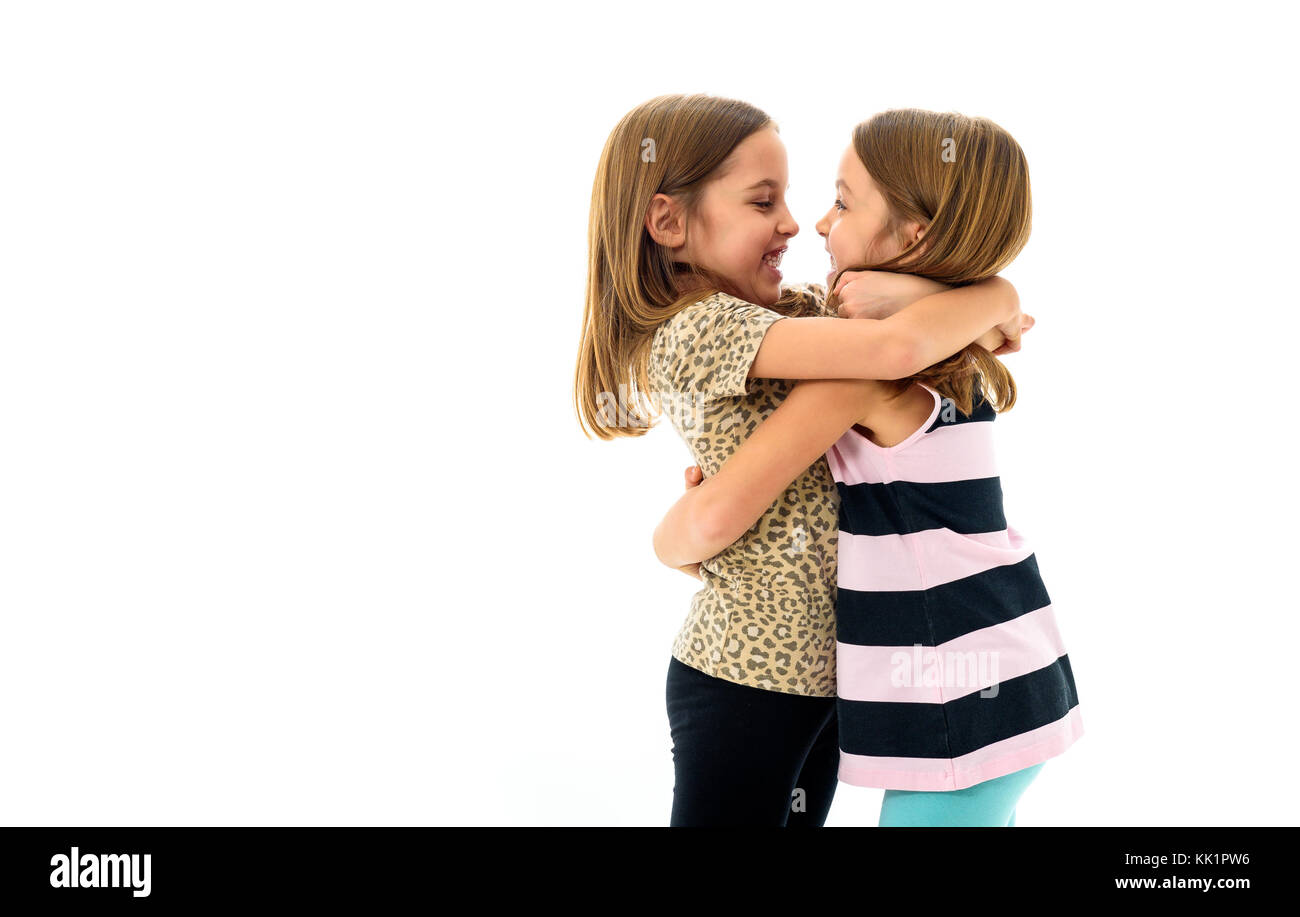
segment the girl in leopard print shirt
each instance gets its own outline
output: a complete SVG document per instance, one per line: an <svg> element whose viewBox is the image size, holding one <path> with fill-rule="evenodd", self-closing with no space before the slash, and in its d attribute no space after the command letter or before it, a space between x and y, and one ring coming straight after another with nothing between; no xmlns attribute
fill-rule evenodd
<svg viewBox="0 0 1300 917"><path fill-rule="evenodd" d="M1033 548L1005 517L992 422L1015 403L1016 389L1008 370L986 349L974 346L898 381L824 379L803 381L706 483L684 496L666 520L666 539L681 560L709 556L739 537L810 461L825 457L839 491L839 565L836 607L840 781L884 789L880 826L1013 826L1018 799L1049 759L1065 753L1084 732L1071 662ZM894 109L858 124L841 159L834 202L816 226L839 272L853 263L885 272L900 267L939 281L964 284L996 274L1015 258L1030 235L1029 171L1024 153L1008 132L990 120L914 109ZM696 502L709 507L704 523L692 523Z"/></svg>
<svg viewBox="0 0 1300 917"><path fill-rule="evenodd" d="M927 296L882 321L845 321L827 307L821 286L783 287L778 263L798 228L786 205L787 164L776 126L765 113L741 101L703 95L655 97L629 112L611 132L600 159L592 195L587 288L574 394L580 420L601 438L644 435L654 406L664 411L706 474L717 469L777 407L796 379L892 379L906 376L979 340L996 348L1019 311L1014 289L1000 278ZM661 561L698 577L703 583L672 646L666 696L676 777L672 825L822 825L836 787L835 649L836 513L834 483L824 460L817 461L787 487L743 538L706 559L677 557L655 539Z"/></svg>

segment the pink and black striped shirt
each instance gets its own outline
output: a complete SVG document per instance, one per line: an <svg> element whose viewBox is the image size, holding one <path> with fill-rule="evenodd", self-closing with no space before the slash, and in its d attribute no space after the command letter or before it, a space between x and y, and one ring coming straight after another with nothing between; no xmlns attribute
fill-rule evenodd
<svg viewBox="0 0 1300 917"><path fill-rule="evenodd" d="M973 412L968 417L928 385L935 402L931 415L911 436L891 447L878 446L855 427L844 434L825 455L840 495L837 590L837 702L841 752L839 779L850 784L908 790L956 790L1017 771L1060 754L1084 733L1072 670L1032 548L1006 520L992 437L996 412L976 388Z"/></svg>

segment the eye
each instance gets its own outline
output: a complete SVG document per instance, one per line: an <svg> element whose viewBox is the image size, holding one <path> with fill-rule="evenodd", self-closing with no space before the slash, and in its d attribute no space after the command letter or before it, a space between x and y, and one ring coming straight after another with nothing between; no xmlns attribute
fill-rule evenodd
<svg viewBox="0 0 1300 917"><path fill-rule="evenodd" d="M774 202L770 201L762 201L758 202L753 202L755 205L765 209L770 207L774 205Z"/></svg>
<svg viewBox="0 0 1300 917"><path fill-rule="evenodd" d="M843 210L846 209L842 202L839 198L835 198L834 206L839 210Z"/></svg>

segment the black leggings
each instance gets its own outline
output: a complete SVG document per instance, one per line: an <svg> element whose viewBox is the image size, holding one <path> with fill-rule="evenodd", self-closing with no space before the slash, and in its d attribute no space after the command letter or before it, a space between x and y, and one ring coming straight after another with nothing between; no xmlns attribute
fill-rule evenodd
<svg viewBox="0 0 1300 917"><path fill-rule="evenodd" d="M764 826L823 827L838 783L839 748L835 697L806 696L766 690L713 677L670 657L666 695L675 773L674 792L670 826Z"/></svg>

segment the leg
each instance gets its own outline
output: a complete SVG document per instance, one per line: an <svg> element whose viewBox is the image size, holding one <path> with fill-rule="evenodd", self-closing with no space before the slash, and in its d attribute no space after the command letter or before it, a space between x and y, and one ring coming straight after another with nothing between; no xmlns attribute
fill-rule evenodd
<svg viewBox="0 0 1300 917"><path fill-rule="evenodd" d="M791 808L792 792L809 751L836 699L786 694L738 684L708 675L671 657L666 694L675 778L670 826L785 826ZM816 797L820 806L824 790Z"/></svg>
<svg viewBox="0 0 1300 917"><path fill-rule="evenodd" d="M795 785L795 790L802 790L801 799L805 809L792 807L786 823L787 827L823 827L838 785L838 772L840 753L838 742L838 720L836 709L832 706L826 716L826 721L803 763Z"/></svg>
<svg viewBox="0 0 1300 917"><path fill-rule="evenodd" d="M961 790L933 792L886 790L882 804L879 825L883 827L905 826L958 827L982 826L987 827L1009 826L1021 795L1046 763L1041 763Z"/></svg>

